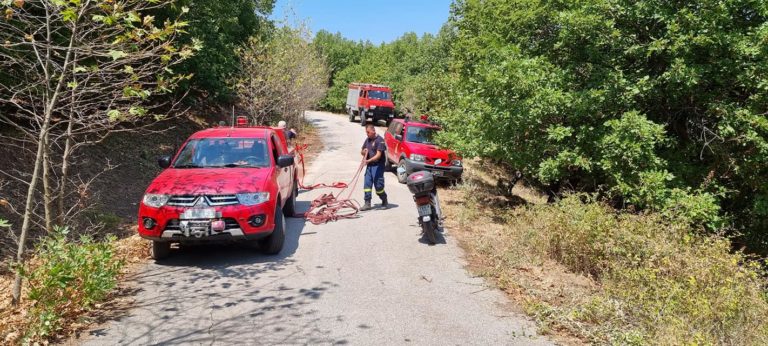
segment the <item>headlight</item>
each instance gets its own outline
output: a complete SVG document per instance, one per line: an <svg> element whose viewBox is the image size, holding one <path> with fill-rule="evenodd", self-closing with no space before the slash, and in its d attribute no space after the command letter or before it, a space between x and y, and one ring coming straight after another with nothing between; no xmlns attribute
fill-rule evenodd
<svg viewBox="0 0 768 346"><path fill-rule="evenodd" d="M375 109L378 107L376 105L372 105L371 104L370 109Z"/></svg>
<svg viewBox="0 0 768 346"><path fill-rule="evenodd" d="M454 166L460 166L458 167L462 166L462 164L461 160L454 160L450 163Z"/></svg>
<svg viewBox="0 0 768 346"><path fill-rule="evenodd" d="M256 193L247 193L237 194L237 197L241 205L251 206L261 204L267 202L269 199L269 192L258 192Z"/></svg>
<svg viewBox="0 0 768 346"><path fill-rule="evenodd" d="M159 208L165 205L168 201L170 197L169 195L157 194L145 194L143 197L143 204L147 206L155 208Z"/></svg>
<svg viewBox="0 0 768 346"><path fill-rule="evenodd" d="M414 161L418 161L422 162L425 161L425 156L417 154L411 154L410 157L410 159Z"/></svg>

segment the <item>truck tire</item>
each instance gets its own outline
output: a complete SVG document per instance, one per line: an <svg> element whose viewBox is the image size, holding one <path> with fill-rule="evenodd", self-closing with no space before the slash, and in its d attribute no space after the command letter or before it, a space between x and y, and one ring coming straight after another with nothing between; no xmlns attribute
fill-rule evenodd
<svg viewBox="0 0 768 346"><path fill-rule="evenodd" d="M392 163L385 155L385 172L392 172L394 168L393 167Z"/></svg>
<svg viewBox="0 0 768 346"><path fill-rule="evenodd" d="M366 126L367 121L366 116L366 112L364 109L360 109L358 112L360 119L361 126Z"/></svg>
<svg viewBox="0 0 768 346"><path fill-rule="evenodd" d="M404 170L406 169L405 160L406 159L401 159L398 163L397 168L398 168L395 172L399 183L404 184L407 182L407 178L408 176L407 172L402 173L402 175L399 171L399 168L403 167L401 168Z"/></svg>
<svg viewBox="0 0 768 346"><path fill-rule="evenodd" d="M292 190L290 198L286 201L283 207L283 215L286 217L295 217L296 213L296 200L298 192L298 183L294 180L294 186Z"/></svg>
<svg viewBox="0 0 768 346"><path fill-rule="evenodd" d="M259 246L265 254L272 255L276 255L282 250L285 238L285 220L280 208L276 208L275 215L275 226L272 234L265 238L259 241Z"/></svg>
<svg viewBox="0 0 768 346"><path fill-rule="evenodd" d="M348 112L349 120L350 122L354 122L355 118L354 111L350 108L348 108Z"/></svg>
<svg viewBox="0 0 768 346"><path fill-rule="evenodd" d="M164 259L168 257L170 253L170 247L171 243L163 241L152 241L150 252L151 257L156 261Z"/></svg>

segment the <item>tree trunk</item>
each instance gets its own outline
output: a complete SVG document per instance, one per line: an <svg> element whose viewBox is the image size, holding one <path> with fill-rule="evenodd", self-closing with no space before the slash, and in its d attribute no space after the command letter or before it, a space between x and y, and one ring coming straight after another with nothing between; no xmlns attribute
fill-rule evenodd
<svg viewBox="0 0 768 346"><path fill-rule="evenodd" d="M42 144L43 150L42 165L43 173L42 178L43 186L44 214L46 232L51 232L53 228L53 213L52 196L50 170L51 163L50 160L49 135L46 134Z"/></svg>
<svg viewBox="0 0 768 346"><path fill-rule="evenodd" d="M47 115L43 124L38 140L38 146L36 155L35 164L30 182L28 188L23 219L18 245L16 261L19 265L22 263L27 234L30 228L32 212L33 201L43 160L43 155L45 143L44 138L47 134L50 120L50 116ZM12 291L12 303L15 307L20 302L22 278L20 270L16 270L14 285Z"/></svg>
<svg viewBox="0 0 768 346"><path fill-rule="evenodd" d="M35 160L35 164L28 188L24 213L17 251L17 265L22 265L27 234L30 228L32 213L33 200L44 159L44 152L48 149L46 148L49 129L53 110L58 101L59 94L64 84L65 74L69 66L76 33L77 26L75 25L72 30L68 45L62 66L64 71L59 76L56 84L54 88L47 90L52 93L46 92L46 95L51 95L46 100L44 111L44 115L37 143L38 147ZM15 276L14 285L12 291L12 304L17 306L20 301L22 280L21 271L17 270ZM47 83L54 79L49 69L50 53L51 49L50 46L46 48L47 54L43 69ZM47 43L51 43L50 15L46 6L46 15Z"/></svg>
<svg viewBox="0 0 768 346"><path fill-rule="evenodd" d="M72 140L72 127L73 125L72 116L70 116L70 120L67 128L67 132L64 150L62 154L62 159L61 176L59 184L59 189L57 199L58 206L57 207L57 223L62 226L64 223L65 212L64 211L66 190L66 183L68 178L69 164L68 160L71 152Z"/></svg>

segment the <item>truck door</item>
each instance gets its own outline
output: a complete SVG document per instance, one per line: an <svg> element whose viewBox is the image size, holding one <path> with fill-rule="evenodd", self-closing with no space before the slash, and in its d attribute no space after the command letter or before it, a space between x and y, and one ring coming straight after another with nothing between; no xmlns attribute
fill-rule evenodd
<svg viewBox="0 0 768 346"><path fill-rule="evenodd" d="M396 122L392 124L394 125L392 139L393 137L393 152L391 153L393 162L398 162L400 155L402 151L403 131L404 126L401 122ZM396 136L400 136L401 138L399 141Z"/></svg>
<svg viewBox="0 0 768 346"><path fill-rule="evenodd" d="M283 200L286 200L290 195L292 191L291 190L292 170L293 166L281 168L277 166L277 161L279 156L287 154L274 134L271 135L272 149L273 147L272 154L274 159L277 179L278 189ZM282 201L280 201L280 205L282 206Z"/></svg>

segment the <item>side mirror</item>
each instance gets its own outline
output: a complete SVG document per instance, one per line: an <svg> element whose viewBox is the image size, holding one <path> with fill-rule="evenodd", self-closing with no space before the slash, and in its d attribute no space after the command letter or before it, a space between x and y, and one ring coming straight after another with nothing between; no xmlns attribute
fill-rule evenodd
<svg viewBox="0 0 768 346"><path fill-rule="evenodd" d="M294 156L292 155L282 155L278 157L277 164L278 167L283 168L294 165Z"/></svg>
<svg viewBox="0 0 768 346"><path fill-rule="evenodd" d="M395 139L398 141L402 141L403 139L402 135L398 135L400 134L396 135L395 134Z"/></svg>
<svg viewBox="0 0 768 346"><path fill-rule="evenodd" d="M170 156L172 155L166 155L159 157L157 161L158 165L159 166L164 169L170 167L172 157Z"/></svg>

